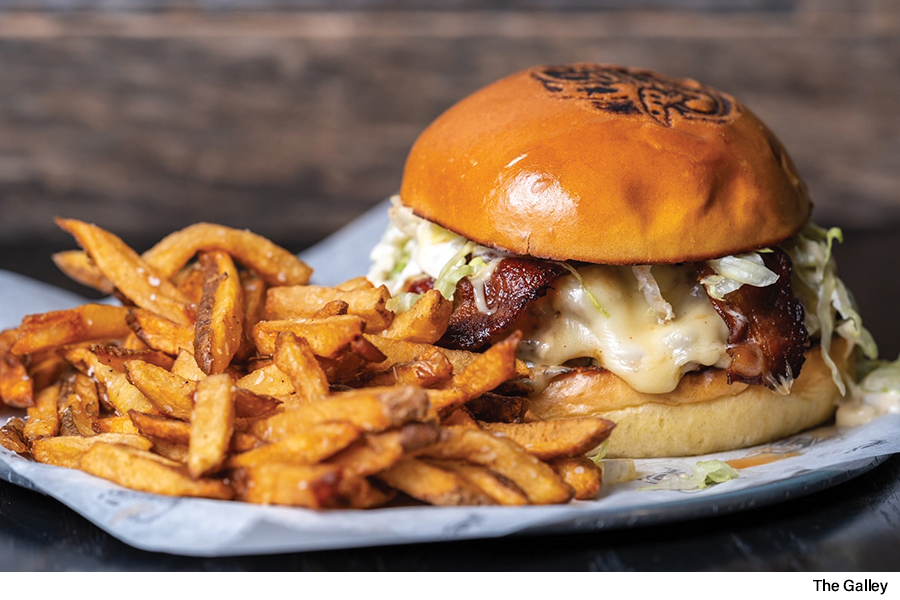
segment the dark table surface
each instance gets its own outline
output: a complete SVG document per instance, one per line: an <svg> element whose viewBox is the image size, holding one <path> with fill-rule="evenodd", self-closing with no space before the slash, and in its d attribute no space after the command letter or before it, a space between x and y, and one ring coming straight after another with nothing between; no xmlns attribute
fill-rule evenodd
<svg viewBox="0 0 900 600"><path fill-rule="evenodd" d="M669 524L577 535L540 536L231 558L191 558L141 551L123 544L53 499L0 480L0 566L5 570L334 570L723 570L900 571L900 456L894 456L870 471L831 488L800 498L729 515ZM896 314L896 298L900 297L900 280L895 271L896 257L900 255L900 231L845 231L846 242L836 251L841 275L856 295L867 324L881 347L883 357L897 356L899 319ZM30 265L27 274L40 279L55 280L50 268ZM0 261L0 268L15 270L17 265Z"/></svg>

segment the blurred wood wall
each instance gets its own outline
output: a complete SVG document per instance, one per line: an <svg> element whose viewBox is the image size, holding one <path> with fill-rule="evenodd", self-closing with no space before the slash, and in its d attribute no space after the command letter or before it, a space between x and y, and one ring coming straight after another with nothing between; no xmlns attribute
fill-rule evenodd
<svg viewBox="0 0 900 600"><path fill-rule="evenodd" d="M452 102L501 76L532 65L582 60L621 63L692 77L735 94L760 115L783 140L810 186L819 222L866 230L891 231L900 228L900 3L895 0L654 0L465 2L461 1L295 0L3 0L0 13L0 268L26 269L52 249L72 246L51 222L54 215L75 216L109 227L142 249L173 229L202 219L251 228L299 251L393 192L399 185L404 156L419 131Z"/></svg>

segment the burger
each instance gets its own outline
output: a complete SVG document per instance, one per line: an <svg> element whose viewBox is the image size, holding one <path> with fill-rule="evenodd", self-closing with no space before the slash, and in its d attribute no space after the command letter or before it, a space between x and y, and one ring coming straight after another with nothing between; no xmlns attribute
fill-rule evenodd
<svg viewBox="0 0 900 600"><path fill-rule="evenodd" d="M810 223L812 205L807 188L782 145L759 119L731 95L689 79L672 78L651 71L604 64L576 64L536 67L508 76L468 96L437 118L417 139L406 161L400 193L392 200L391 225L372 253L371 281L389 286L398 312L427 289L436 289L454 304L450 325L439 345L477 352L518 329L523 335L518 354L535 373L527 388L529 414L541 419L596 415L618 423L610 439L609 456L634 457L697 455L769 442L829 420L852 384L858 354L874 358L878 351L835 267L831 249L842 233Z"/></svg>

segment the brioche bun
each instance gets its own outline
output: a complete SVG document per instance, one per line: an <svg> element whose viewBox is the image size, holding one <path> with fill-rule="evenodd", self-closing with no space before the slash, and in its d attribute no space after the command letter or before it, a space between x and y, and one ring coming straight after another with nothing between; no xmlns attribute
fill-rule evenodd
<svg viewBox="0 0 900 600"><path fill-rule="evenodd" d="M788 396L779 395L760 385L727 384L725 370L713 368L687 374L672 392L665 394L649 394L636 391L611 372L592 369L580 370L555 378L543 392L531 398L528 407L543 419L589 416L599 416L615 422L616 426L610 438L609 457L662 457L706 454L770 442L823 423L833 416L840 393L832 380L830 369L822 358L821 347L817 345L806 353L806 361ZM847 342L837 337L830 353L842 374L851 364Z"/></svg>
<svg viewBox="0 0 900 600"><path fill-rule="evenodd" d="M805 186L781 144L759 119L730 95L688 79L674 79L650 71L581 63L558 67L537 67L506 77L470 95L446 111L421 134L409 154L403 175L401 198L415 213L481 244L523 256L607 264L653 264L703 260L774 245L796 234L807 221L812 208Z"/></svg>

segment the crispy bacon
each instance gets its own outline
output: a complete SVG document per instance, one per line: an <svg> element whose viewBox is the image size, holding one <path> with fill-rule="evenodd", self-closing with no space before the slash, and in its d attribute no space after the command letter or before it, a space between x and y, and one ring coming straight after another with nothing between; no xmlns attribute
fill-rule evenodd
<svg viewBox="0 0 900 600"><path fill-rule="evenodd" d="M739 382L765 386L777 392L787 393L793 380L798 376L805 359L804 354L810 345L809 336L804 324L804 309L792 292L790 279L791 261L786 252L776 249L772 252L761 254L766 267L778 274L778 280L770 286L760 287L745 285L726 295L724 300L709 299L729 328L729 334L727 351L732 360L726 371L728 383ZM705 263L696 263L700 278L714 274L713 270Z"/></svg>
<svg viewBox="0 0 900 600"><path fill-rule="evenodd" d="M473 285L466 277L457 284L454 296L453 311L448 329L438 344L446 347L469 350L479 350L497 337L505 335L514 323L530 304L545 294L549 285L558 277L568 271L558 263L516 257L503 259L484 285L485 298L489 313L478 311Z"/></svg>

